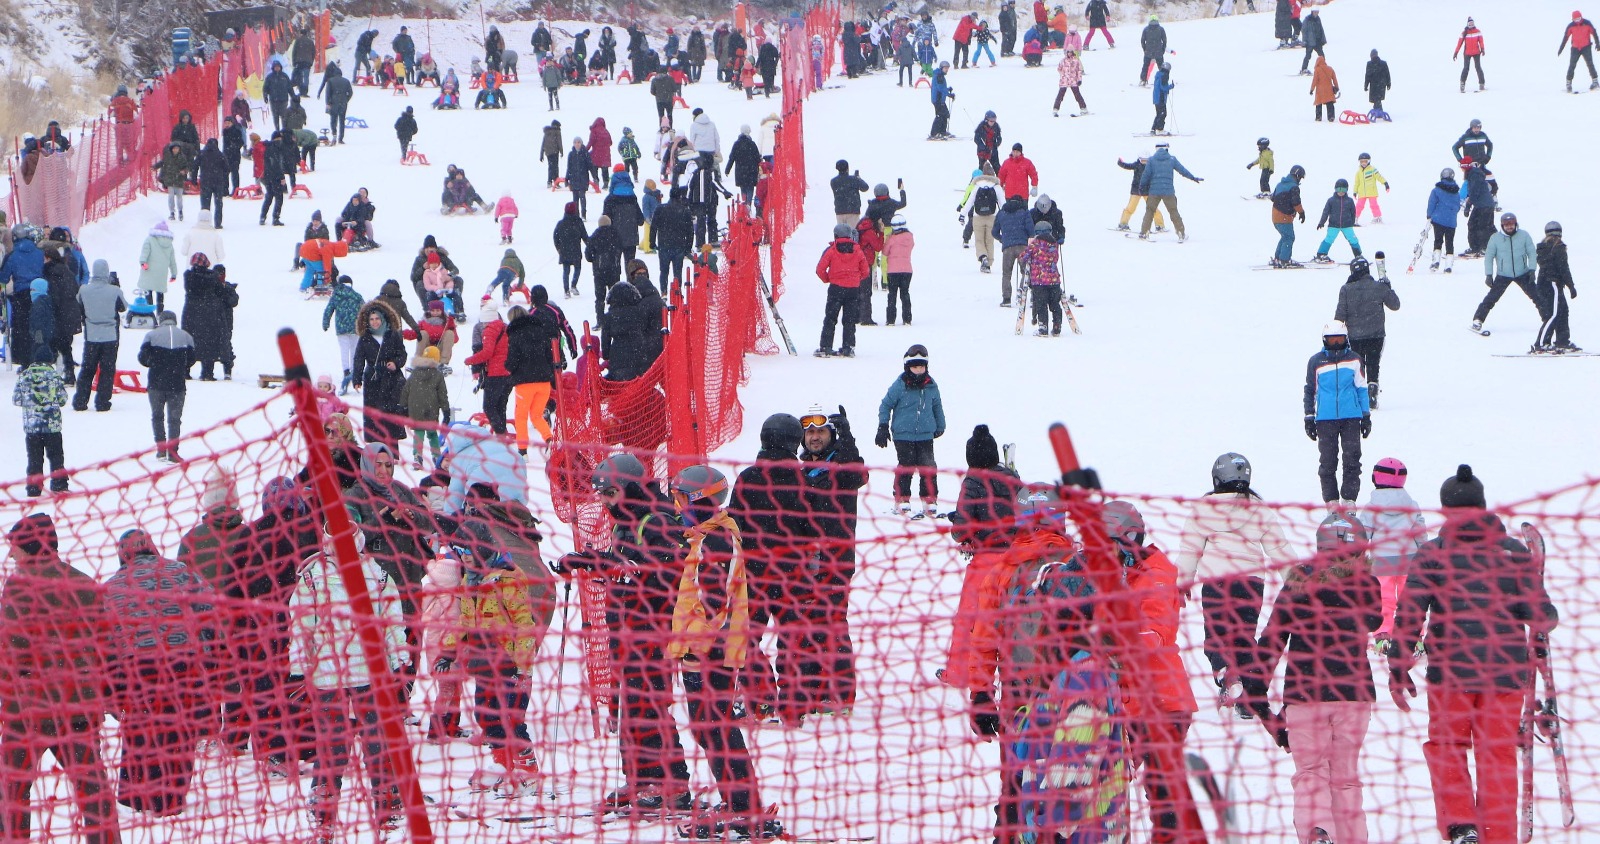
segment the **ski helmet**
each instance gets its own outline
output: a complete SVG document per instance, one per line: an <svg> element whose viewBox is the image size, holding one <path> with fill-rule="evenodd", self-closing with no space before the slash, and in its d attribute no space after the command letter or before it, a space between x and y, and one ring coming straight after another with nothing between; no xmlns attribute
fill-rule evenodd
<svg viewBox="0 0 1600 844"><path fill-rule="evenodd" d="M763 449L776 449L792 455L798 450L802 441L802 429L800 421L789 413L778 413L770 416L763 423L760 433L760 441Z"/></svg>
<svg viewBox="0 0 1600 844"><path fill-rule="evenodd" d="M1517 218L1515 214L1511 212L1504 212L1500 218L1500 223L1502 227L1509 222L1514 224L1517 222Z"/></svg>
<svg viewBox="0 0 1600 844"><path fill-rule="evenodd" d="M1047 483L1032 483L1024 487L1019 493L1016 500L1015 515L1016 524L1020 527L1043 526L1059 526L1065 522L1066 508L1055 485Z"/></svg>
<svg viewBox="0 0 1600 844"><path fill-rule="evenodd" d="M929 353L925 346L921 344L915 344L908 348L903 357L903 362L906 367L917 365L927 366L929 362Z"/></svg>
<svg viewBox="0 0 1600 844"><path fill-rule="evenodd" d="M1247 458L1240 454L1231 452L1219 456L1214 462L1211 474L1214 487L1219 488L1229 485L1242 483L1247 486L1251 479L1252 467Z"/></svg>
<svg viewBox="0 0 1600 844"><path fill-rule="evenodd" d="M1441 170L1439 179L1447 181L1454 180L1455 174L1454 169L1447 167Z"/></svg>
<svg viewBox="0 0 1600 844"><path fill-rule="evenodd" d="M1170 63L1166 62L1162 62L1160 66L1160 71L1170 71L1171 67Z"/></svg>
<svg viewBox="0 0 1600 844"><path fill-rule="evenodd" d="M1053 228L1050 222L1044 220L1040 220L1034 224L1033 237L1049 237L1053 235Z"/></svg>
<svg viewBox="0 0 1600 844"><path fill-rule="evenodd" d="M1482 123L1481 119L1474 118L1470 122L1469 129L1479 129L1482 127Z"/></svg>
<svg viewBox="0 0 1600 844"><path fill-rule="evenodd" d="M1114 540L1120 540L1136 546L1142 546L1146 530L1144 521L1138 509L1133 503L1123 500L1115 500L1105 504L1102 510L1102 518L1108 532Z"/></svg>
<svg viewBox="0 0 1600 844"><path fill-rule="evenodd" d="M1335 336L1348 336L1348 331L1344 322L1337 320L1331 320L1323 325L1322 336L1326 337Z"/></svg>
<svg viewBox="0 0 1600 844"><path fill-rule="evenodd" d="M1407 469L1404 463L1396 458L1389 457L1378 460L1372 474L1372 480L1374 485L1394 488L1403 487L1406 481Z"/></svg>
<svg viewBox="0 0 1600 844"><path fill-rule="evenodd" d="M1335 191L1348 191L1349 185L1348 181L1342 178L1335 181Z"/></svg>
<svg viewBox="0 0 1600 844"><path fill-rule="evenodd" d="M1554 234L1558 235L1562 233L1562 229L1561 224L1557 221L1550 221L1545 225L1544 230L1546 235Z"/></svg>
<svg viewBox="0 0 1600 844"><path fill-rule="evenodd" d="M833 234L834 238L848 238L852 237L853 233L852 227L844 223L838 223L833 229Z"/></svg>
<svg viewBox="0 0 1600 844"><path fill-rule="evenodd" d="M908 226L904 216L900 214L895 214L890 222L891 227L896 230L904 230Z"/></svg>
<svg viewBox="0 0 1600 844"><path fill-rule="evenodd" d="M877 183L872 190L875 197L885 197L889 195L889 189L887 185L883 183Z"/></svg>
<svg viewBox="0 0 1600 844"><path fill-rule="evenodd" d="M1318 553L1330 555L1341 560L1348 555L1359 555L1368 538L1366 528L1352 515L1336 512L1326 517L1316 530L1316 545Z"/></svg>
<svg viewBox="0 0 1600 844"><path fill-rule="evenodd" d="M1363 152L1358 155L1358 161L1370 161L1371 157L1369 153Z"/></svg>
<svg viewBox="0 0 1600 844"><path fill-rule="evenodd" d="M1369 263L1365 257L1357 256L1349 262L1349 268L1352 274L1358 276L1367 273L1369 269Z"/></svg>
<svg viewBox="0 0 1600 844"><path fill-rule="evenodd" d="M719 507L725 503L729 490L726 476L715 468L705 465L693 465L685 468L677 473L671 481L670 487L675 496L681 495L684 501L690 503L706 499Z"/></svg>
<svg viewBox="0 0 1600 844"><path fill-rule="evenodd" d="M1266 147L1270 145L1270 139L1266 137L1258 138L1257 143L1258 147L1262 148Z"/></svg>
<svg viewBox="0 0 1600 844"><path fill-rule="evenodd" d="M820 403L813 403L800 418L802 430L826 427L830 429L834 427L830 414Z"/></svg>
<svg viewBox="0 0 1600 844"><path fill-rule="evenodd" d="M604 491L613 489L622 490L629 484L643 484L647 478L647 471L638 457L628 453L619 453L606 458L597 465L591 474L591 485L597 491Z"/></svg>
<svg viewBox="0 0 1600 844"><path fill-rule="evenodd" d="M1289 172L1289 176L1297 181L1303 180L1306 176L1306 172L1302 165L1293 165Z"/></svg>

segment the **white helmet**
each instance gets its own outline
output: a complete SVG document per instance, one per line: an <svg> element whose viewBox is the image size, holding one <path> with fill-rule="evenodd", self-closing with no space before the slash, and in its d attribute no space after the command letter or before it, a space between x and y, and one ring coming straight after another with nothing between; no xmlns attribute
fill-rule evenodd
<svg viewBox="0 0 1600 844"><path fill-rule="evenodd" d="M1322 336L1348 336L1348 331L1344 322L1337 320L1332 320L1324 324Z"/></svg>

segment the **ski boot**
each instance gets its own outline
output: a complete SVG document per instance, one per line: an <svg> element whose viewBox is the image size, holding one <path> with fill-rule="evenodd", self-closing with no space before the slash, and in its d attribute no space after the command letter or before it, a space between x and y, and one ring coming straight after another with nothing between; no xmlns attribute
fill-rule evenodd
<svg viewBox="0 0 1600 844"><path fill-rule="evenodd" d="M1049 332L1046 326L1041 325L1036 332L1036 336L1040 337L1044 337L1049 336Z"/></svg>
<svg viewBox="0 0 1600 844"><path fill-rule="evenodd" d="M1329 833L1324 829L1320 827L1315 827L1312 831L1312 838L1309 844L1334 844L1333 840Z"/></svg>
<svg viewBox="0 0 1600 844"><path fill-rule="evenodd" d="M1059 117L1059 111L1057 110L1053 110L1052 112L1052 116L1055 117ZM1570 82L1569 84L1569 93L1570 91Z"/></svg>
<svg viewBox="0 0 1600 844"><path fill-rule="evenodd" d="M1369 408L1374 410L1378 408L1379 383L1375 381L1371 381L1368 385L1369 401Z"/></svg>
<svg viewBox="0 0 1600 844"><path fill-rule="evenodd" d="M1592 79L1592 80L1588 90L1593 91L1600 90L1600 78Z"/></svg>
<svg viewBox="0 0 1600 844"><path fill-rule="evenodd" d="M852 346L842 346L838 352L838 356L847 358L851 358L855 357L855 352Z"/></svg>
<svg viewBox="0 0 1600 844"><path fill-rule="evenodd" d="M1446 274L1453 274L1453 264L1456 256L1445 256L1445 264L1443 272Z"/></svg>
<svg viewBox="0 0 1600 844"><path fill-rule="evenodd" d="M1447 831L1448 839L1448 844L1479 844L1479 835L1477 827L1471 824L1456 824L1450 826Z"/></svg>
<svg viewBox="0 0 1600 844"><path fill-rule="evenodd" d="M1584 350L1574 344L1569 341L1556 344L1555 349L1558 353L1580 353Z"/></svg>
<svg viewBox="0 0 1600 844"><path fill-rule="evenodd" d="M1572 81L1570 79L1566 81L1566 93L1573 93Z"/></svg>
<svg viewBox="0 0 1600 844"><path fill-rule="evenodd" d="M1466 83L1464 81L1460 83L1460 93L1465 93L1465 85Z"/></svg>
<svg viewBox="0 0 1600 844"><path fill-rule="evenodd" d="M1317 253L1313 259L1313 263L1324 264L1333 264L1334 262L1327 253Z"/></svg>
<svg viewBox="0 0 1600 844"><path fill-rule="evenodd" d="M1436 250L1432 253L1432 259L1429 266L1429 272L1435 272L1439 271L1441 264L1441 255L1440 251Z"/></svg>
<svg viewBox="0 0 1600 844"><path fill-rule="evenodd" d="M1126 232L1131 231L1131 227L1126 224L1119 224L1116 228L1116 230L1122 232Z"/></svg>
<svg viewBox="0 0 1600 844"><path fill-rule="evenodd" d="M992 266L990 257L986 255L980 257L979 261L980 265L980 271L984 273L990 273Z"/></svg>
<svg viewBox="0 0 1600 844"><path fill-rule="evenodd" d="M823 358L836 356L836 352L830 348L824 347L820 347L813 353L815 357Z"/></svg>
<svg viewBox="0 0 1600 844"><path fill-rule="evenodd" d="M1180 232L1177 237L1178 243L1182 243L1186 242L1186 232Z"/></svg>

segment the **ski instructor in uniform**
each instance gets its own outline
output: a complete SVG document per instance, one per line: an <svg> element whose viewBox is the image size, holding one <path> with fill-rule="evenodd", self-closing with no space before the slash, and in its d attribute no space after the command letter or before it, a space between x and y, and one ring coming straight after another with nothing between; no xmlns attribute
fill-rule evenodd
<svg viewBox="0 0 1600 844"><path fill-rule="evenodd" d="M1484 485L1464 463L1440 487L1440 501L1446 521L1436 538L1420 547L1405 586L1388 655L1391 698L1406 713L1417 691L1410 673L1418 644L1426 647L1427 659L1428 738L1423 747L1431 779L1438 831L1446 841L1510 844L1518 840L1517 816L1519 727L1525 703L1535 684L1530 667L1548 657L1541 645L1559 620L1545 588L1542 570L1524 545L1508 536L1500 519L1486 509ZM1476 770L1468 767L1470 749Z"/></svg>

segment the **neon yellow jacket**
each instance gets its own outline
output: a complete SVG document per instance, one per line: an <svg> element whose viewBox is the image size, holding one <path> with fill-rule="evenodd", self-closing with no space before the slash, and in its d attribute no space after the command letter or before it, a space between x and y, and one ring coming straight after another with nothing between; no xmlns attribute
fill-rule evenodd
<svg viewBox="0 0 1600 844"><path fill-rule="evenodd" d="M731 668L743 667L747 657L749 622L749 596L739 528L727 511L719 511L715 516L685 531L684 537L687 545L684 570L679 583L672 618L672 635L667 654L675 660L692 655L705 663L714 647L722 647L724 666ZM718 587L701 583L702 561L709 568L723 568L724 562L715 560L703 561L704 544L707 536L720 530L727 532L725 539L731 544L732 554L726 561L721 609L713 614L706 602L707 591ZM721 573L713 571L706 574L714 578Z"/></svg>
<svg viewBox="0 0 1600 844"><path fill-rule="evenodd" d="M1358 198L1363 197L1374 197L1378 196L1377 184L1381 183L1387 191L1389 184L1375 167L1369 166L1365 168L1359 169L1353 182L1353 195Z"/></svg>
<svg viewBox="0 0 1600 844"><path fill-rule="evenodd" d="M531 669L539 648L542 630L534 618L532 604L528 592L531 579L518 569L493 569L476 585L466 587L461 599L461 626L464 634L477 634L490 644L498 645L517 666L520 673L527 674Z"/></svg>

